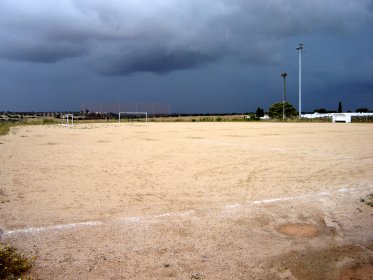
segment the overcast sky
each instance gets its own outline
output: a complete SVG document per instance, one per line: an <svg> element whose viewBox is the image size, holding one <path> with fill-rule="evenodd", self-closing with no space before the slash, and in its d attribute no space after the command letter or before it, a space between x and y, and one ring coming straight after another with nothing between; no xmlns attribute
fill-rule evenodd
<svg viewBox="0 0 373 280"><path fill-rule="evenodd" d="M282 100L282 72L287 72L288 99L298 110L298 55L295 49L300 42L304 43L306 52L302 55L302 111L311 111L316 108L336 109L340 100L345 110L354 110L359 107L373 108L373 0L314 0L310 1L288 0L120 0L1 0L0 5L0 110L23 111L79 110L81 102L170 102L172 112L210 113L215 112L243 112L254 111L259 106L267 110L272 103Z"/></svg>

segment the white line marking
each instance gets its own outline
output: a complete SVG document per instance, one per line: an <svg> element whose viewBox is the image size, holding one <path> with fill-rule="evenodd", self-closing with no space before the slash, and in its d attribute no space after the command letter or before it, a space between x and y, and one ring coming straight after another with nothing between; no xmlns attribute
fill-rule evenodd
<svg viewBox="0 0 373 280"><path fill-rule="evenodd" d="M169 213L169 212L152 216L137 217L133 217L119 218L118 221L133 222L141 222L146 220L147 221L157 221L161 218L172 217L187 217L192 215L195 214L195 210L187 210L189 211L173 212Z"/></svg>
<svg viewBox="0 0 373 280"><path fill-rule="evenodd" d="M313 197L322 196L329 196L333 194L340 193L349 192L354 191L360 189L364 189L367 187L358 187L354 188L348 188L350 189L344 188L335 191L327 192L322 192L310 194L303 195L299 196L289 197L278 198L261 200L255 201L252 202L251 205L264 204L278 202L292 200L296 200Z"/></svg>
<svg viewBox="0 0 373 280"><path fill-rule="evenodd" d="M139 223L143 221L145 219L141 217L126 217L124 218L120 218L116 220L120 223Z"/></svg>
<svg viewBox="0 0 373 280"><path fill-rule="evenodd" d="M195 212L195 210L189 210L185 211L172 213L163 213L165 214L156 215L152 217L150 217L150 219L153 218L171 217L180 217L193 215Z"/></svg>
<svg viewBox="0 0 373 280"><path fill-rule="evenodd" d="M23 233L31 233L29 234L50 230L56 230L69 229L77 227L94 226L103 224L102 222L96 221L89 221L87 222L76 223L57 225L53 226L41 227L34 227L9 231L6 232L5 235L9 235Z"/></svg>
<svg viewBox="0 0 373 280"><path fill-rule="evenodd" d="M310 197L317 196L323 194L325 195L325 193L320 193L316 194L306 195L292 197L288 197L278 198L262 200L259 201L255 201L251 203L252 205L261 204L265 204L269 203L285 201L290 200L296 200L305 198Z"/></svg>
<svg viewBox="0 0 373 280"><path fill-rule="evenodd" d="M106 223L101 221L89 221L85 222L58 225L42 227L33 227L22 229L7 231L3 235L26 234L32 234L46 231L57 230L63 230L82 227L89 227L107 224L109 224L109 222ZM322 192L291 197L275 198L271 199L259 200L251 202L249 205L257 205L273 203L292 200L296 200L313 197L324 196L329 196L335 194L349 192L361 189L367 189L366 185L365 187L347 188L343 188L335 191L327 192ZM159 214L159 215L139 217L125 217L114 220L114 223L118 224L125 223L140 223L146 221L152 221L165 217L182 217L195 215L196 210L187 210L187 211ZM246 204L232 204L230 205L226 205L220 210L238 208Z"/></svg>
<svg viewBox="0 0 373 280"><path fill-rule="evenodd" d="M237 208L241 206L240 204L234 204L230 205L225 205L224 209L225 208L228 209Z"/></svg>

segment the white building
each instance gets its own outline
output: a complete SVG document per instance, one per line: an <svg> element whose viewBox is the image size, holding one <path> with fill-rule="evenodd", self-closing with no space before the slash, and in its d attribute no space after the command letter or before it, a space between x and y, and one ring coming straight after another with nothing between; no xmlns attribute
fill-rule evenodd
<svg viewBox="0 0 373 280"><path fill-rule="evenodd" d="M317 113L311 114L302 114L301 117L304 118L312 119L323 118L332 118L333 123L338 122L343 122L350 123L352 117L362 117L373 116L373 113L332 113L320 114L316 112Z"/></svg>

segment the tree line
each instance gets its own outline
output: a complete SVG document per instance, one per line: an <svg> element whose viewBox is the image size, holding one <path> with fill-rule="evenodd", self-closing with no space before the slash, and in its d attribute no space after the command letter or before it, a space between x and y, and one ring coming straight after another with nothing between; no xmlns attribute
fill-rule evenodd
<svg viewBox="0 0 373 280"><path fill-rule="evenodd" d="M267 113L270 118L277 119L281 119L283 116L283 106L284 106L283 102L276 102L270 106ZM288 118L292 118L297 116L298 114L297 110L293 107L291 103L287 102L285 102L285 117ZM338 109L336 110L328 110L324 108L316 109L312 112L315 113L325 114L328 113L343 113L343 108L341 100L338 104ZM256 109L255 116L258 118L263 117L265 114L265 110L259 107ZM368 108L357 108L354 112L360 113L373 112L373 110L369 110ZM352 111L347 111L350 112Z"/></svg>

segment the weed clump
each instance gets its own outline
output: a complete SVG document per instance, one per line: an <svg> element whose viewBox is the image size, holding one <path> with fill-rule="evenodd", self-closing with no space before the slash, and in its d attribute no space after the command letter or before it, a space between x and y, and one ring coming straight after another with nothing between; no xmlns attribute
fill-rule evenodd
<svg viewBox="0 0 373 280"><path fill-rule="evenodd" d="M0 244L0 279L12 280L15 279L20 279L20 276L29 270L33 265L35 259L30 259L25 257L20 253L18 251L14 246L8 245ZM28 277L22 279L32 279Z"/></svg>
<svg viewBox="0 0 373 280"><path fill-rule="evenodd" d="M373 207L373 193L371 193L365 198L360 198L360 202L364 203L369 206L372 207Z"/></svg>
<svg viewBox="0 0 373 280"><path fill-rule="evenodd" d="M9 132L11 127L14 126L16 125L14 123L10 123L6 122L7 123L1 123L0 121L0 136L3 135L7 135Z"/></svg>

